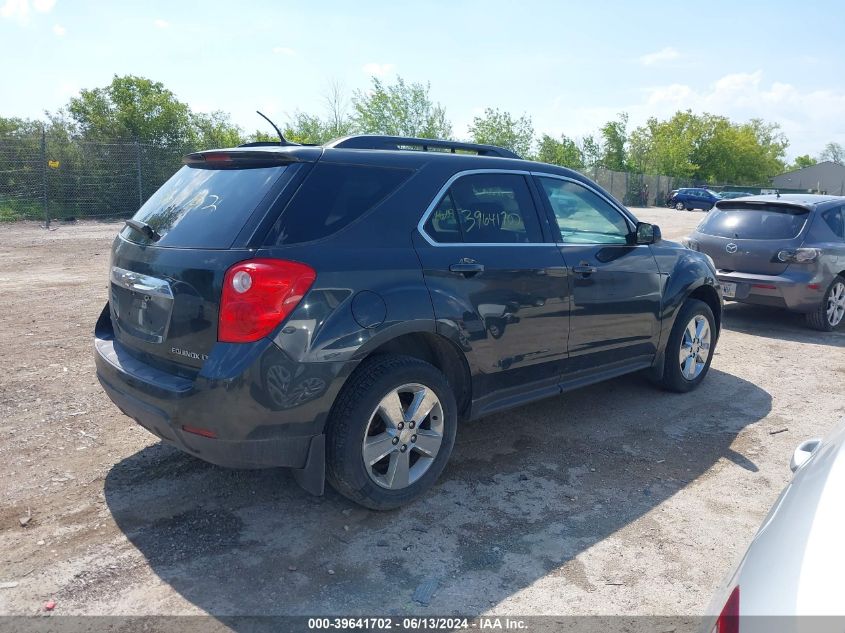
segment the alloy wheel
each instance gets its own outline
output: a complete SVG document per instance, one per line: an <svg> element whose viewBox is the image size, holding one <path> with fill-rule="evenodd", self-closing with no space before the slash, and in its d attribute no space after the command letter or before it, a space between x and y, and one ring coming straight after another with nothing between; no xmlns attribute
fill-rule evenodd
<svg viewBox="0 0 845 633"><path fill-rule="evenodd" d="M396 388L384 396L370 417L362 445L362 457L367 474L379 486L393 490L405 488L413 484L428 471L437 456L443 441L444 424L442 404L432 389L422 384L410 383Z"/></svg>
<svg viewBox="0 0 845 633"><path fill-rule="evenodd" d="M841 282L837 282L832 287L828 295L826 312L828 323L833 327L839 326L845 316L845 283Z"/></svg>
<svg viewBox="0 0 845 633"><path fill-rule="evenodd" d="M707 319L702 315L698 314L691 319L684 330L681 341L679 353L679 360L682 376L689 381L695 380L703 371L710 353L711 343L711 331Z"/></svg>

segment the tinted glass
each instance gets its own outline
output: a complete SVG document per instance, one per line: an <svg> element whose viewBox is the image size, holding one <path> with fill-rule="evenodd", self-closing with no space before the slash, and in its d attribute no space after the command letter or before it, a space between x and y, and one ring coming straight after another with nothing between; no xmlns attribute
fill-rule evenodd
<svg viewBox="0 0 845 633"><path fill-rule="evenodd" d="M836 236L840 237L845 237L845 226L842 225L845 223L845 218L843 218L843 208L834 208L826 210L822 213L822 217L827 224Z"/></svg>
<svg viewBox="0 0 845 633"><path fill-rule="evenodd" d="M585 187L574 182L540 177L539 180L552 208L563 243L600 244L626 244L631 228L621 213L612 206L603 198Z"/></svg>
<svg viewBox="0 0 845 633"><path fill-rule="evenodd" d="M239 169L212 169L184 166L161 187L135 214L134 219L145 222L162 236L154 245L168 247L221 249L230 247L235 238L260 202L287 167L283 166ZM120 234L126 239L140 243L150 243L149 238L126 226Z"/></svg>
<svg viewBox="0 0 845 633"><path fill-rule="evenodd" d="M460 227L457 218L457 214L453 205L451 196L448 192L440 201L430 216L425 226L426 233L436 241L442 243L457 243L462 241L462 236Z"/></svg>
<svg viewBox="0 0 845 633"><path fill-rule="evenodd" d="M808 210L796 207L755 205L749 206L725 208L713 208L696 230L704 234L735 239L790 239L796 237L802 229L808 217Z"/></svg>
<svg viewBox="0 0 845 633"><path fill-rule="evenodd" d="M541 228L528 186L523 176L514 174L477 174L462 177L456 180L440 201L426 224L426 231L435 241L450 242L511 244L518 243L535 243L543 241Z"/></svg>
<svg viewBox="0 0 845 633"><path fill-rule="evenodd" d="M292 200L284 210L271 234L279 245L306 242L324 238L342 229L375 207L400 186L413 173L409 170L364 166L321 163L315 166Z"/></svg>

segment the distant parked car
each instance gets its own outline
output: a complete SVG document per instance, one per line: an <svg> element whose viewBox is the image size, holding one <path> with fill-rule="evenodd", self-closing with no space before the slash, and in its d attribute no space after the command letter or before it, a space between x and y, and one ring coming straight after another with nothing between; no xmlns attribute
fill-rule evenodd
<svg viewBox="0 0 845 633"><path fill-rule="evenodd" d="M685 241L688 247L707 254L713 259L725 299L754 304L784 308L805 313L808 325L814 329L829 331L842 327L845 318L845 197L802 194L757 196L718 202L715 208Z"/></svg>
<svg viewBox="0 0 845 633"><path fill-rule="evenodd" d="M734 199L752 196L756 194L748 192L734 191L725 191L718 194L721 199Z"/></svg>
<svg viewBox="0 0 845 633"><path fill-rule="evenodd" d="M705 624L704 630L722 633L741 633L779 631L842 631L842 620L809 622L809 628L800 627L797 621L773 620L772 616L845 616L845 602L842 595L841 571L845 566L845 540L841 537L845 512L842 501L845 496L845 418L826 440L812 439L803 442L795 449L790 466L795 474L769 512L730 579L716 594L707 613L716 620Z"/></svg>
<svg viewBox="0 0 845 633"><path fill-rule="evenodd" d="M683 188L678 190L670 199L670 205L678 210L685 210L690 211L696 209L700 209L709 211L720 198L718 194L710 190L702 188Z"/></svg>

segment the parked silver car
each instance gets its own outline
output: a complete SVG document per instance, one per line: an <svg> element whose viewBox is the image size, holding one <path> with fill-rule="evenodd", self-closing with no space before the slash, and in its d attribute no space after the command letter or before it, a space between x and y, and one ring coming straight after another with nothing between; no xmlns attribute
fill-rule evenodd
<svg viewBox="0 0 845 633"><path fill-rule="evenodd" d="M708 610L711 620L705 623L704 630L722 633L742 633L782 631L845 631L845 597L841 575L845 565L845 502L845 418L825 440L813 439L802 442L795 450L791 464L794 476L773 506L734 572L716 595ZM802 616L839 616L831 619L806 618Z"/></svg>
<svg viewBox="0 0 845 633"><path fill-rule="evenodd" d="M754 304L784 308L805 314L809 327L830 332L845 323L845 197L797 194L756 196L719 201L691 235L683 240L687 247L707 254L714 260L724 299Z"/></svg>

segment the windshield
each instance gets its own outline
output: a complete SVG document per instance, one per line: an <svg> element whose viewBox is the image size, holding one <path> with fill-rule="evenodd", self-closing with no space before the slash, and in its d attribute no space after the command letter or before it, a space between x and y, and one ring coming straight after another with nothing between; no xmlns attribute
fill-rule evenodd
<svg viewBox="0 0 845 633"><path fill-rule="evenodd" d="M734 239L790 239L796 237L801 231L809 214L808 210L796 207L760 205L725 208L714 208L696 229L703 234Z"/></svg>
<svg viewBox="0 0 845 633"><path fill-rule="evenodd" d="M142 206L132 219L145 223L162 237L153 243L157 246L192 248L224 249L229 247L263 198L287 167L283 166L233 169L213 169L185 166L175 174ZM120 233L125 239L139 243L151 244L150 238L127 225Z"/></svg>

